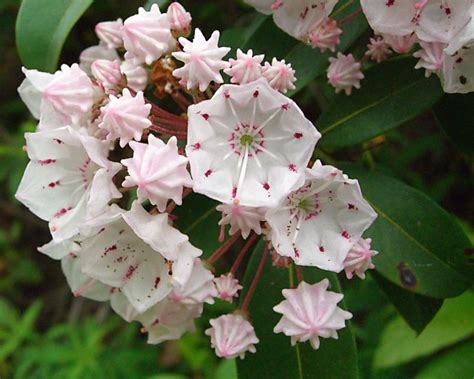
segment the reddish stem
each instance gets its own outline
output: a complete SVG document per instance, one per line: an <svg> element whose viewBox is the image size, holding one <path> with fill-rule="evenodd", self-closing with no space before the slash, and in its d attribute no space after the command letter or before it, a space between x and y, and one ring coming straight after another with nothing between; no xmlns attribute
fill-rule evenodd
<svg viewBox="0 0 474 379"><path fill-rule="evenodd" d="M297 275L298 283L302 282L303 281L304 281L303 273L301 267L297 265L295 265L296 275Z"/></svg>
<svg viewBox="0 0 474 379"><path fill-rule="evenodd" d="M245 256L257 238L257 234L253 233L252 234L238 255L231 268L230 271L234 276Z"/></svg>
<svg viewBox="0 0 474 379"><path fill-rule="evenodd" d="M177 205L174 201L170 201L165 211L165 212L169 214L170 213L175 209ZM193 192L192 188L185 188L182 194L182 199L183 199L188 195Z"/></svg>
<svg viewBox="0 0 474 379"><path fill-rule="evenodd" d="M211 256L208 260L209 264L214 264L226 253L227 253L232 246L240 237L240 233L237 233L233 235L218 248Z"/></svg>
<svg viewBox="0 0 474 379"><path fill-rule="evenodd" d="M168 129L168 128L158 124L152 124L154 125L150 126L150 130L154 131L155 132L167 135L176 136L176 138L182 140L186 140L187 138L187 133L185 132L175 131Z"/></svg>
<svg viewBox="0 0 474 379"><path fill-rule="evenodd" d="M337 22L338 26L341 27L350 22L354 19L361 13L362 13L362 9L360 8L357 9L357 10L352 13L341 19Z"/></svg>
<svg viewBox="0 0 474 379"><path fill-rule="evenodd" d="M269 249L269 243L267 242L264 247L264 248L261 259L254 277L248 290L245 297L241 307L242 311L246 312L250 303L251 299L259 281L268 255Z"/></svg>

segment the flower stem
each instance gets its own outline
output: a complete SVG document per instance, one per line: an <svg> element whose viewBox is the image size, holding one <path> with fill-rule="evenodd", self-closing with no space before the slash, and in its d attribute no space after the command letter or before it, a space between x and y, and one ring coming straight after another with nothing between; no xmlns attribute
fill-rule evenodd
<svg viewBox="0 0 474 379"><path fill-rule="evenodd" d="M233 235L226 241L216 250L215 251L208 260L209 263L213 265L214 264L226 253L229 251L232 246L240 237L240 233L237 233Z"/></svg>
<svg viewBox="0 0 474 379"><path fill-rule="evenodd" d="M252 246L257 238L257 234L253 233L252 234L238 255L231 268L230 271L234 276L245 256Z"/></svg>
<svg viewBox="0 0 474 379"><path fill-rule="evenodd" d="M264 247L261 259L254 277L243 301L241 309L245 312L247 311L252 297L255 290L260 279L263 269L265 265L266 259L268 255L269 249L269 242L267 242Z"/></svg>
<svg viewBox="0 0 474 379"><path fill-rule="evenodd" d="M354 19L361 13L362 13L362 9L360 8L357 9L357 10L343 18L337 22L338 26L341 27L350 22Z"/></svg>

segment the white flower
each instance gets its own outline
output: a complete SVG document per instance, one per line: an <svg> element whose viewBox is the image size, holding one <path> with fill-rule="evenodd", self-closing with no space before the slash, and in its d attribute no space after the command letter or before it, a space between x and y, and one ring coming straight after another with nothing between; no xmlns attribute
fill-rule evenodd
<svg viewBox="0 0 474 379"><path fill-rule="evenodd" d="M121 30L125 49L127 50L126 59L134 58L149 65L159 58L171 48L173 39L172 38L167 15L161 13L157 4L153 4L151 8L148 12L143 8L139 9L138 14L132 16L126 19Z"/></svg>
<svg viewBox="0 0 474 379"><path fill-rule="evenodd" d="M240 315L227 314L210 320L211 328L205 330L205 334L211 337L211 345L215 350L217 357L231 359L239 356L243 359L247 351L255 354L256 350L254 344L258 344L259 340L256 336L252 325Z"/></svg>
<svg viewBox="0 0 474 379"><path fill-rule="evenodd" d="M262 70L263 77L268 81L271 87L278 91L285 93L289 90L292 90L296 88L294 84L293 84L296 80L295 75L294 77L295 71L289 62L288 64L283 60L279 61L275 58L273 58L272 63L266 62Z"/></svg>
<svg viewBox="0 0 474 379"><path fill-rule="evenodd" d="M474 91L474 22L471 20L450 42L445 51L442 79L444 90L449 93L466 93ZM474 15L474 5L471 9L471 15Z"/></svg>
<svg viewBox="0 0 474 379"><path fill-rule="evenodd" d="M272 5L277 1L273 0L244 0L245 3L249 4L255 8L255 9L261 13L268 15L272 13Z"/></svg>
<svg viewBox="0 0 474 379"><path fill-rule="evenodd" d="M183 37L179 37L179 42L183 47L183 51L171 53L175 58L184 63L184 66L174 70L173 75L180 79L180 83L188 89L199 87L199 91L205 91L211 82L219 83L223 83L223 79L219 71L229 67L229 63L221 59L230 51L230 48L224 47L218 47L218 42L220 34L219 31L214 31L208 41L197 27L195 31L193 42Z"/></svg>
<svg viewBox="0 0 474 379"><path fill-rule="evenodd" d="M194 261L193 269L189 280L180 288L175 289L168 297L173 301L189 305L193 305L205 303L212 304L214 303L214 297L219 296L213 282L214 276L211 271L205 267L198 257Z"/></svg>
<svg viewBox="0 0 474 379"><path fill-rule="evenodd" d="M152 215L148 214L136 201L129 212L115 210L115 214L105 223L98 222L92 236L82 240L80 254L83 273L112 287L120 288L137 312L142 313L166 297L171 291L174 285L180 286L185 284L191 275L193 259L202 253L188 242L188 238L175 229L168 225L168 218L166 214Z"/></svg>
<svg viewBox="0 0 474 379"><path fill-rule="evenodd" d="M413 56L420 59L415 66L415 69L425 68L425 76L428 77L433 73L440 75L442 71L444 59L444 54L443 50L448 46L444 43L433 42L435 43L427 42L429 43L420 41L421 49L415 52Z"/></svg>
<svg viewBox="0 0 474 379"><path fill-rule="evenodd" d="M231 83L236 83L243 84L251 82L256 80L262 77L262 68L261 64L264 58L264 54L260 55L253 56L253 52L251 49L246 52L248 53L244 53L239 48L237 51L237 59L229 59L230 67L224 70L225 73L231 77Z"/></svg>
<svg viewBox="0 0 474 379"><path fill-rule="evenodd" d="M318 349L320 345L319 337L326 338L338 338L337 330L341 329L345 327L345 320L352 319L352 314L336 306L343 299L343 295L333 292L327 290L329 282L326 278L321 281L312 285L302 281L296 289L285 289L281 292L286 299L272 309L275 311L282 314L282 317L274 329L274 333L283 333L287 336L291 337L291 344L294 345L298 342L305 342L309 340L313 349Z"/></svg>
<svg viewBox="0 0 474 379"><path fill-rule="evenodd" d="M229 234L232 235L239 231L240 231L243 238L246 239L252 230L257 234L261 234L262 230L260 224L264 219L265 210L260 208L241 206L238 200L234 200L231 204L221 204L215 208L222 213L222 217L218 224L222 226L225 225L230 224Z"/></svg>
<svg viewBox="0 0 474 379"><path fill-rule="evenodd" d="M125 59L122 63L120 68L122 73L124 74L127 80L127 86L136 92L140 91L144 91L148 83L148 75L147 71L137 60L133 59Z"/></svg>
<svg viewBox="0 0 474 379"><path fill-rule="evenodd" d="M361 0L362 8L370 25L376 32L402 36L415 32L419 39L426 42L443 42L447 43L470 19L469 10L472 6L472 0L432 0L428 1L418 0Z"/></svg>
<svg viewBox="0 0 474 379"><path fill-rule="evenodd" d="M122 197L111 180L120 169L121 165L107 160L109 144L78 132L69 127L65 127L57 129L26 134L27 148L28 155L31 160L26 169L15 197L39 217L49 222L50 230L55 240L63 240L73 236L78 233L80 227L88 220L94 217L106 206L111 199Z"/></svg>
<svg viewBox="0 0 474 379"><path fill-rule="evenodd" d="M292 100L272 89L264 79L243 85L223 85L214 95L212 99L188 107L189 130L186 150L190 163L195 192L204 194L223 203L230 204L237 198L242 206L253 207L274 206L291 191L301 186L304 181L304 172L320 134Z"/></svg>
<svg viewBox="0 0 474 379"><path fill-rule="evenodd" d="M169 199L172 199L177 205L182 205L182 198L183 186L192 187L192 180L189 173L186 168L188 160L186 157L178 154L177 141L175 137L171 137L167 144L150 134L148 138L148 144L135 142L130 142L130 146L134 152L133 158L125 159L120 162L128 168L129 175L122 184L124 188L138 186L138 197L141 202L148 198L152 204L157 205L160 212L164 212Z"/></svg>
<svg viewBox="0 0 474 379"><path fill-rule="evenodd" d="M343 262L349 251L362 234L371 224L376 217L376 213L363 198L357 180L348 179L341 171L331 166L323 166L318 160L312 169L307 169L307 179L304 186L290 194L277 208L272 209L267 212L266 219L272 229L271 238L273 246L280 255L292 257L296 264L306 266L316 266L322 269L337 272L343 270Z"/></svg>
<svg viewBox="0 0 474 379"><path fill-rule="evenodd" d="M117 291L111 296L111 305L114 311L127 321L138 321L142 323L143 327L142 331L148 333L148 343L153 344L157 344L167 340L174 340L179 339L186 331L195 331L194 318L199 317L202 313L203 308L202 304L194 305L190 306L175 302L167 298L164 299L143 313L137 312L122 293Z"/></svg>
<svg viewBox="0 0 474 379"><path fill-rule="evenodd" d="M239 281L233 277L232 273L228 273L227 275L221 275L220 277L214 278L214 283L218 293L216 297L218 297L222 300L227 301L231 303L233 302L234 297L238 297L238 291L243 288L239 283Z"/></svg>
<svg viewBox="0 0 474 379"><path fill-rule="evenodd" d="M105 45L110 49L117 49L123 47L123 41L121 31L123 26L123 22L120 18L115 21L109 21L97 23L95 27L95 31L98 37L104 45Z"/></svg>
<svg viewBox="0 0 474 379"><path fill-rule="evenodd" d="M148 118L151 108L151 104L146 104L144 99L143 92L139 92L133 97L128 89L124 89L121 97L116 97L110 94L110 101L106 106L101 108L101 114L102 120L99 127L108 131L107 140L114 140L120 137L120 146L124 147L130 140L134 139L138 141L142 138L143 130L149 127L152 123Z"/></svg>
<svg viewBox="0 0 474 379"><path fill-rule="evenodd" d="M354 245L349 252L344 261L344 268L346 275L347 279L351 279L355 273L359 278L364 279L366 270L376 268L372 262L372 257L378 254L378 252L371 249L371 239L366 239L360 238Z"/></svg>

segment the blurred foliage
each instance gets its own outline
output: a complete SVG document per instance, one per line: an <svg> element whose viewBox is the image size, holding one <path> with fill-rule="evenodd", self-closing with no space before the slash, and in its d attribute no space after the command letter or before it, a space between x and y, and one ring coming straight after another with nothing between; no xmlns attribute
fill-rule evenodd
<svg viewBox="0 0 474 379"><path fill-rule="evenodd" d="M0 213L0 378L138 378L171 379L191 378L232 379L237 377L235 360L219 361L210 348L208 339L202 333L211 318L228 311L230 305L222 303L206 308L205 316L197 322L197 333L190 333L180 340L156 346L148 346L137 324L127 324L112 314L107 305L72 298L58 265L35 251L36 247L50 240L46 224L37 219L15 201L13 196L27 161L23 148L23 133L34 130L35 125L17 96L16 89L22 80L21 65L15 45L14 28L20 0L2 0L0 4L0 49L2 56L0 63ZM293 62L300 80L295 98L305 112L321 129L331 128L314 156L328 163L346 161L361 162L411 186L420 202L436 203L450 213L450 222L458 222L473 243L472 227L474 210L472 164L473 118L472 95L441 95L436 81L420 79L422 73L403 69L403 62L387 63L394 76L404 74L413 84L405 88L399 78L388 81L400 92L396 100L384 98L383 66L372 67L361 89L351 97L336 95L323 76L325 58L285 35L271 22L237 0L183 1L206 35L215 29L224 29L223 41L234 48L244 47ZM355 316L351 323L357 345L360 378L472 378L474 374L473 292L469 290L459 297L443 301L406 291L377 273L363 281L330 277L337 288L339 282L345 294L346 306ZM69 63L76 61L82 49L97 43L93 30L96 22L130 16L143 1L102 0L94 2L67 37L59 61ZM213 210L214 203L188 197L186 206L178 209L178 224L184 232L189 232L194 243L210 252L217 244L218 229L205 232L218 216ZM344 38L344 49L360 56L367 36L365 21L359 17ZM398 193L389 182L381 190L390 192L395 205ZM377 125L369 123L376 116L386 121ZM192 219L191 212L199 212L202 218ZM282 349L289 347L289 341L283 337ZM451 235L432 236L436 239L450 239ZM30 22L43 22L42 18L32 16ZM466 249L466 259L472 259L472 250ZM326 361L339 359L335 351ZM348 329L344 341L353 340ZM256 296L266 297L265 287ZM302 345L301 349L305 355L309 346ZM287 360L282 355L280 364L285 365ZM351 137L341 140L341 133ZM271 312L268 305L261 312ZM352 353L350 342L345 348ZM460 231L452 224L450 230ZM322 362L312 362L314 368ZM148 1L162 4L167 1Z"/></svg>

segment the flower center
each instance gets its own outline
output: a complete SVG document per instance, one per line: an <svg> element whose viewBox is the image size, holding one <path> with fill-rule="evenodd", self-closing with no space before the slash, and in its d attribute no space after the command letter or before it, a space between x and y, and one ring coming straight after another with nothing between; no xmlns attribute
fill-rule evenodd
<svg viewBox="0 0 474 379"><path fill-rule="evenodd" d="M254 137L252 135L248 134L245 134L240 137L240 144L243 146L247 146L251 145L254 141Z"/></svg>

